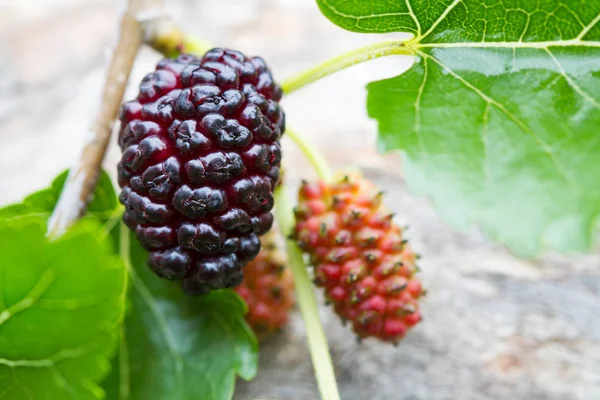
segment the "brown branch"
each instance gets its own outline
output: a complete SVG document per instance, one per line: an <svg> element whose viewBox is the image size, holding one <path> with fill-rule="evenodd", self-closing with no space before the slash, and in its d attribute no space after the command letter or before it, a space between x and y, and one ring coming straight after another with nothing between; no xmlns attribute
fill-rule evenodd
<svg viewBox="0 0 600 400"><path fill-rule="evenodd" d="M129 0L121 20L117 45L114 49L110 62L105 81L100 111L90 129L88 137L76 163L71 169L57 204L48 222L48 235L54 237L60 236L71 225L85 213L88 204L95 188L103 160L110 138L113 125L117 115L135 58L142 41L142 37L139 24L135 17L140 7L140 0Z"/></svg>

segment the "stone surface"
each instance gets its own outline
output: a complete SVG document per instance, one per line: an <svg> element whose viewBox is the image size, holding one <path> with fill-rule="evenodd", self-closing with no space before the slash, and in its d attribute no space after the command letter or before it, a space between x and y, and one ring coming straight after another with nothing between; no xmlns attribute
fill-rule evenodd
<svg viewBox="0 0 600 400"><path fill-rule="evenodd" d="M408 59L398 57L378 60L349 69L294 94L284 100L289 123L319 146L333 166L360 166L387 191L386 201L402 223L410 223L409 237L422 256L422 276L429 293L423 302L424 321L396 348L370 341L357 344L353 335L326 306L321 309L344 400L497 400L597 400L600 396L600 255L572 256L547 255L533 260L523 260L488 242L476 231L457 233L440 221L429 202L411 195L402 181L400 158L396 155L379 156L375 148L376 125L366 117L364 83L397 74L408 67ZM10 203L43 186L75 159L98 104L109 46L115 39L116 19L122 4L115 0L29 0L0 2L0 166L2 170L0 204ZM168 11L190 31L218 45L232 47L265 57L280 79L356 46L381 40L382 36L360 35L342 31L323 18L312 0L169 0ZM239 383L236 399L311 400L318 398L301 319L296 312L288 329L262 347L260 373L252 383ZM314 176L293 144L285 140L284 147L289 183L296 186L300 178ZM160 57L150 50L142 50L131 79L138 82ZM114 139L105 166L112 173L119 153ZM134 97L136 85L129 85L127 98Z"/></svg>

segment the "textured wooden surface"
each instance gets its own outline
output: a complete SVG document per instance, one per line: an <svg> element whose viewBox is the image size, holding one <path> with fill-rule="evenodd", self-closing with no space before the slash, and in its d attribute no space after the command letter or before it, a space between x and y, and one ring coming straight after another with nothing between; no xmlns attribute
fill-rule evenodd
<svg viewBox="0 0 600 400"><path fill-rule="evenodd" d="M398 215L399 222L411 224L409 237L422 256L422 276L429 293L423 304L425 321L397 348L368 341L358 345L352 335L325 306L321 311L330 340L343 400L488 400L595 400L600 399L600 257L545 255L534 260L521 260L487 241L475 230L458 234L441 222L428 201L411 195L403 183L398 155L379 156L374 148L375 124L367 119L364 109L364 84L370 80L394 75L407 67L407 61L396 57L358 66L293 95L284 101L289 121L321 148L334 166L362 166L387 192L386 202ZM11 202L40 187L75 160L98 106L108 48L115 39L115 28L120 5L116 0L27 0L0 4L0 129L1 204ZM265 56L281 78L358 45L375 42L382 37L347 33L333 26L321 16L312 0L229 0L225 1L169 0L169 11L189 29L214 43ZM262 347L260 374L253 383L240 383L236 399L315 400L317 396L300 317L295 314L289 329ZM287 172L292 184L312 174L296 149L286 140L285 156L292 167ZM153 51L143 49L133 71L133 80L138 82L159 58ZM118 156L114 139L105 166L112 171ZM132 97L136 87L130 84L126 96Z"/></svg>

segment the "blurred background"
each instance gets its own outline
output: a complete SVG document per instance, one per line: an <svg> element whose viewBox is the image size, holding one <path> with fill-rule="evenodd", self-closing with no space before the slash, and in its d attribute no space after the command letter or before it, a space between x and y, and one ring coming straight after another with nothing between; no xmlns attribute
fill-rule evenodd
<svg viewBox="0 0 600 400"><path fill-rule="evenodd" d="M283 101L289 123L321 149L333 167L359 166L387 192L386 202L398 216L398 223L410 225L409 238L423 258L421 275L429 294L423 302L424 321L396 348L367 340L360 344L327 307L321 309L337 372L343 400L507 399L557 399L600 400L600 255L568 256L548 254L532 260L519 259L500 246L489 243L476 229L457 233L440 221L428 200L413 196L403 183L400 155L378 155L376 148L376 124L365 115L365 83L398 74L410 66L410 59L396 56L356 66L291 95ZM0 205L20 200L24 195L48 185L53 177L74 162L98 105L109 50L115 40L121 0L0 0ZM214 44L265 57L279 80L356 46L381 41L382 37L345 32L323 18L313 0L169 0L165 10L188 31ZM256 381L239 384L235 399L311 400L318 398L300 317L296 312L289 328L261 347L261 366ZM288 181L293 189L301 179L315 176L292 143L284 142ZM125 98L135 97L137 83L161 57L149 49L140 51ZM119 154L115 138L104 164L113 175Z"/></svg>

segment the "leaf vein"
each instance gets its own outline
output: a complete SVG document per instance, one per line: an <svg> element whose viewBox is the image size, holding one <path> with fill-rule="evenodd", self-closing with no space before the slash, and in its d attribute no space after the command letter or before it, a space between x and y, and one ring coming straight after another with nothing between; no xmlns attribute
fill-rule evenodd
<svg viewBox="0 0 600 400"><path fill-rule="evenodd" d="M53 379L60 388L67 393L68 393L71 398L75 400L77 399L77 392L67 381L55 365L51 365L51 374Z"/></svg>
<svg viewBox="0 0 600 400"><path fill-rule="evenodd" d="M531 14L525 12L526 18L527 18L521 34L518 41L520 43L522 43L525 36L525 35L529 29L529 27L531 19Z"/></svg>
<svg viewBox="0 0 600 400"><path fill-rule="evenodd" d="M557 160L552 150L552 147L540 138L522 121L508 110L505 106L494 99L488 96L464 78L458 74L435 57L431 55L418 51L419 54L426 58L430 58L451 75L473 91L485 101L486 101L497 108L502 112L526 133L530 135L539 145L542 150L549 158L566 183L575 190L580 193L583 192L581 188L566 171L564 166Z"/></svg>
<svg viewBox="0 0 600 400"><path fill-rule="evenodd" d="M54 281L55 277L54 271L48 268L42 275L38 281L28 294L23 299L9 307L0 314L0 327L13 316L32 307L49 288Z"/></svg>
<svg viewBox="0 0 600 400"><path fill-rule="evenodd" d="M183 381L183 369L184 363L181 355L177 350L174 337L167 322L159 311L149 289L137 274L135 270L130 266L128 266L133 285L146 305L147 305L158 324L159 329L162 333L169 351L175 363L176 375L180 385Z"/></svg>
<svg viewBox="0 0 600 400"><path fill-rule="evenodd" d="M490 187L492 182L490 174L489 157L489 119L489 115L490 107L491 103L487 102L484 110L483 119L482 145L483 153L483 165L484 185L486 193L489 192Z"/></svg>
<svg viewBox="0 0 600 400"><path fill-rule="evenodd" d="M584 23L576 12L573 11L566 3L562 3L561 6L570 14L575 18L581 27L585 29L585 25Z"/></svg>
<svg viewBox="0 0 600 400"><path fill-rule="evenodd" d="M363 31L368 32L380 32L380 29L376 28L368 28L360 25L360 20L365 20L386 17L402 16L407 15L411 15L407 12L397 12L377 14L361 15L360 16L349 14L344 13L340 11L334 6L330 4L327 0L320 0L319 3L325 6L332 12L337 15L341 17L350 19L354 21L354 27L359 28ZM404 29L416 32L415 30L409 27L405 27Z"/></svg>
<svg viewBox="0 0 600 400"><path fill-rule="evenodd" d="M570 77L556 57L549 49L545 49L546 52L556 65L559 70L561 74L573 89L582 97L589 102L595 107L600 109L600 103L599 103L587 93Z"/></svg>
<svg viewBox="0 0 600 400"><path fill-rule="evenodd" d="M376 14L362 15L358 16L344 13L340 11L334 6L330 4L327 0L321 0L322 3L328 7L332 12L341 17L357 20L369 19L385 17L392 17L397 16L410 15L410 12L395 12Z"/></svg>
<svg viewBox="0 0 600 400"><path fill-rule="evenodd" d="M54 310L74 310L91 307L100 304L99 298L94 295L90 296L84 296L75 298L57 299L40 299L34 306L38 308Z"/></svg>
<svg viewBox="0 0 600 400"><path fill-rule="evenodd" d="M588 25L584 27L580 33L575 39L579 40L583 39L583 38L600 20L600 12Z"/></svg>
<svg viewBox="0 0 600 400"><path fill-rule="evenodd" d="M417 17L414 13L412 9L412 7L410 3L410 0L405 0L406 5L408 10L408 14L410 15L414 22L417 30L417 37L420 37L422 32L421 29L420 23Z"/></svg>
<svg viewBox="0 0 600 400"><path fill-rule="evenodd" d="M61 350L49 358L33 360L13 360L2 358L0 358L0 365L4 365L13 368L23 367L42 368L50 367L64 360L78 358L86 355L89 352L83 347L72 349L65 349Z"/></svg>
<svg viewBox="0 0 600 400"><path fill-rule="evenodd" d="M537 48L541 49L545 49L549 47L600 47L600 42L596 41L583 41L579 39L575 39L559 41L521 42L465 42L443 43L418 43L418 40L414 39L409 43L414 48L496 48L516 48L533 49Z"/></svg>
<svg viewBox="0 0 600 400"><path fill-rule="evenodd" d="M462 0L454 0L444 11L438 18L431 26L423 35L418 37L415 41L421 41L425 38L431 34L438 25L438 24L442 22L446 17L458 4L462 2Z"/></svg>
<svg viewBox="0 0 600 400"><path fill-rule="evenodd" d="M15 369L11 369L13 380L16 386L20 388L27 397L33 400L34 400L33 394L31 392L17 377Z"/></svg>
<svg viewBox="0 0 600 400"><path fill-rule="evenodd" d="M422 134L421 127L421 112L420 110L422 97L427 80L428 76L428 59L424 57L423 69L424 67L423 78L418 90L414 105L415 109L415 119L414 126L415 132L417 136L418 142L422 152L428 160L428 153L425 146Z"/></svg>

